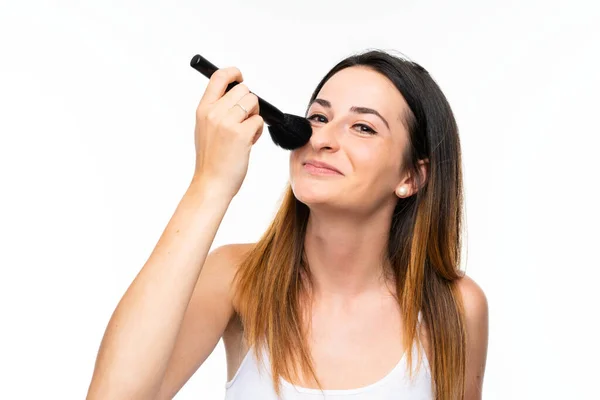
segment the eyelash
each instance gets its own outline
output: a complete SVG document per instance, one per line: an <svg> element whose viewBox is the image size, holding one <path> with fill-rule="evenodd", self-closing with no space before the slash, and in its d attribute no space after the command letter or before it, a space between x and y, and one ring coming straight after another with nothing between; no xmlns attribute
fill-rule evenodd
<svg viewBox="0 0 600 400"><path fill-rule="evenodd" d="M377 132L367 125L365 124L359 124L361 123L353 125L354 126L358 126L366 128L368 130L361 130L361 133L365 133L371 135L373 135L377 133ZM316 113L314 114L313 114L306 119L310 120L314 120L316 116L317 117L322 117L326 119L326 117L325 116L321 114Z"/></svg>

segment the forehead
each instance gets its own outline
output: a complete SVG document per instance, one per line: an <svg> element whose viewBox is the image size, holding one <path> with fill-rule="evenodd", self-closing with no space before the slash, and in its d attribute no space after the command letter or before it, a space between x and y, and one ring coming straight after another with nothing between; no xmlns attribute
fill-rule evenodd
<svg viewBox="0 0 600 400"><path fill-rule="evenodd" d="M332 108L346 111L353 106L367 107L376 109L390 121L397 120L403 115L405 110L408 106L400 92L389 79L380 73L373 70L367 67L359 66L354 66L342 70L333 75L324 85L321 89L317 97L332 102Z"/></svg>

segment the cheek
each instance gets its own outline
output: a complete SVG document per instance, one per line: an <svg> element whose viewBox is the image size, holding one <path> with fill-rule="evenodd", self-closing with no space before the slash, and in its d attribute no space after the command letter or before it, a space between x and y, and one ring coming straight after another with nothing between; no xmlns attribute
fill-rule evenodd
<svg viewBox="0 0 600 400"><path fill-rule="evenodd" d="M388 155L385 150L378 148L366 146L357 146L348 152L349 159L353 166L354 171L362 178L368 179L370 177L376 177L379 173L379 172L387 161Z"/></svg>
<svg viewBox="0 0 600 400"><path fill-rule="evenodd" d="M381 153L378 149L367 146L356 146L348 151L349 158L353 161L357 169L363 170L364 166L365 167L371 166L375 162L381 157Z"/></svg>
<svg viewBox="0 0 600 400"><path fill-rule="evenodd" d="M361 148L355 150L351 158L356 172L358 191L366 193L378 193L382 191L386 192L395 187L400 177L400 158L386 149L377 149Z"/></svg>
<svg viewBox="0 0 600 400"><path fill-rule="evenodd" d="M289 180L291 184L297 183L298 180L302 181L303 175L303 168L301 162L305 159L307 155L304 147L291 151L290 150L289 159L288 172L289 176Z"/></svg>
<svg viewBox="0 0 600 400"><path fill-rule="evenodd" d="M298 162L301 158L301 149L295 149L297 150L290 151L289 160L289 170L291 174L297 167Z"/></svg>

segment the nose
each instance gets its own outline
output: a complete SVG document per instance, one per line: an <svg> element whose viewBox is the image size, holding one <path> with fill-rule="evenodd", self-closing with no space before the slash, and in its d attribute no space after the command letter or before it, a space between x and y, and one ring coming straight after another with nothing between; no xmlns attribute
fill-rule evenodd
<svg viewBox="0 0 600 400"><path fill-rule="evenodd" d="M339 140L337 134L339 128L334 122L330 122L323 126L313 126L313 132L309 142L312 148L316 151L327 150L335 152L339 149Z"/></svg>

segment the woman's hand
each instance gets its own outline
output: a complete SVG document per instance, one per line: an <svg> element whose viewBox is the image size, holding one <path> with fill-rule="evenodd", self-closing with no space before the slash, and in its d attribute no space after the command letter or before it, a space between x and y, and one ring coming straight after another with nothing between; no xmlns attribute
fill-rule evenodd
<svg viewBox="0 0 600 400"><path fill-rule="evenodd" d="M196 155L196 163L194 175L194 181L201 181L211 192L215 191L222 195L232 198L237 194L247 173L250 150L253 145L261 135L264 127L263 118L258 114L259 108L257 96L249 92L248 88L242 83L243 79L241 72L235 66L217 70L210 78L208 85L196 111L195 141ZM226 93L227 84L235 81L241 82Z"/></svg>

